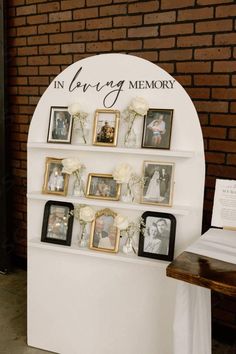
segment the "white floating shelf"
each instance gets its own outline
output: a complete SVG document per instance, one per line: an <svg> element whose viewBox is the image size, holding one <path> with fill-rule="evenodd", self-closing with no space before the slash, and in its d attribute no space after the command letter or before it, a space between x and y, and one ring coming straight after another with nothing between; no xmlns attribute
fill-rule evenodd
<svg viewBox="0 0 236 354"><path fill-rule="evenodd" d="M82 249L75 245L67 246L60 245L42 242L38 239L34 239L29 241L29 247L31 247L55 252L79 255L93 257L107 259L111 260L124 262L138 264L144 264L144 265L160 267L164 269L168 266L169 262L141 257L135 254L126 255L126 254L120 252L116 253L111 253L99 251L94 251L87 248Z"/></svg>
<svg viewBox="0 0 236 354"><path fill-rule="evenodd" d="M75 204L82 204L89 205L97 207L125 209L131 210L142 211L142 212L147 211L165 212L177 215L188 215L191 209L188 205L175 205L171 207L162 206L158 206L150 204L126 203L119 201L100 200L96 199L85 198L70 196L60 196L52 194L45 194L38 192L31 192L27 194L27 198L30 199L48 201L48 200L59 201L69 202Z"/></svg>
<svg viewBox="0 0 236 354"><path fill-rule="evenodd" d="M44 149L55 150L74 151L78 151L95 152L100 153L100 152L121 154L120 153L126 154L143 155L158 156L156 155L163 156L178 157L185 158L189 158L193 157L195 153L193 151L173 150L154 149L138 148L133 148L111 147L98 146L88 145L77 145L67 144L47 143L35 142L31 142L26 146L30 149Z"/></svg>

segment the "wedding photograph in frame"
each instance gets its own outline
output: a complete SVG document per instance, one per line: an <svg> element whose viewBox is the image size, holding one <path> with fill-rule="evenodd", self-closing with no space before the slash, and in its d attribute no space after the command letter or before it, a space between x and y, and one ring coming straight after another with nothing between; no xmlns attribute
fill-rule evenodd
<svg viewBox="0 0 236 354"><path fill-rule="evenodd" d="M69 144L71 142L73 119L69 112L67 107L51 107L50 110L48 133L47 142L52 143L65 143Z"/></svg>
<svg viewBox="0 0 236 354"><path fill-rule="evenodd" d="M118 131L119 127L120 113L118 110L102 109L98 109L95 111L94 122L93 141L93 145L108 146L116 146L117 144Z"/></svg>
<svg viewBox="0 0 236 354"><path fill-rule="evenodd" d="M70 246L71 242L73 222L73 217L72 212L74 208L72 203L52 201L48 201L45 205L44 211L43 222L42 228L41 241L44 242Z"/></svg>
<svg viewBox="0 0 236 354"><path fill-rule="evenodd" d="M143 166L143 174L144 184L142 188L141 197L141 203L157 205L168 206L172 206L173 188L174 167L174 163L149 161L144 161Z"/></svg>
<svg viewBox="0 0 236 354"><path fill-rule="evenodd" d="M169 261L173 261L175 240L176 226L176 219L174 215L166 213L154 212L148 211L142 214L143 225L141 229L139 240L138 255L144 257L152 258L157 259Z"/></svg>
<svg viewBox="0 0 236 354"><path fill-rule="evenodd" d="M97 199L112 200L119 200L120 194L120 189L121 189L120 185L116 182L111 174L98 174L90 173L88 176L86 191L86 197L91 198Z"/></svg>
<svg viewBox="0 0 236 354"><path fill-rule="evenodd" d="M119 246L120 231L114 224L114 220L117 214L111 210L107 208L96 213L95 218L91 226L91 231L89 245L89 249L95 250L114 253L118 252Z"/></svg>
<svg viewBox="0 0 236 354"><path fill-rule="evenodd" d="M67 195L68 187L69 175L62 172L63 167L62 163L62 159L48 157L46 158L45 167L44 182L43 186L42 193L47 194L63 195L63 196Z"/></svg>
<svg viewBox="0 0 236 354"><path fill-rule="evenodd" d="M150 108L147 113L147 114L144 118L143 129L142 144L142 148L165 149L170 149L171 135L172 129L173 109L162 109Z"/></svg>

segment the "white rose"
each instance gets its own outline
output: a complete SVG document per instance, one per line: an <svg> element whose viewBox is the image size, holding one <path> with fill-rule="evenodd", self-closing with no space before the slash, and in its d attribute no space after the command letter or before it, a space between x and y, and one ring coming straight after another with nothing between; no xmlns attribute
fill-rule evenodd
<svg viewBox="0 0 236 354"><path fill-rule="evenodd" d="M149 108L149 106L147 102L141 97L135 97L131 102L128 108L130 111L134 111L136 113L142 116L146 115Z"/></svg>
<svg viewBox="0 0 236 354"><path fill-rule="evenodd" d="M77 158L66 158L68 159L63 159L62 162L63 168L62 173L72 174L75 171L81 168L82 165L81 164Z"/></svg>
<svg viewBox="0 0 236 354"><path fill-rule="evenodd" d="M79 104L78 103L74 103L72 104L68 107L68 111L72 116L75 115L80 112L80 108L81 109Z"/></svg>
<svg viewBox="0 0 236 354"><path fill-rule="evenodd" d="M124 163L118 166L117 166L113 172L113 177L116 181L118 183L128 183L130 179L131 175L133 171L132 167L128 164Z"/></svg>
<svg viewBox="0 0 236 354"><path fill-rule="evenodd" d="M80 220L81 220L87 223L88 222L92 222L94 220L95 216L95 212L91 207L87 206L80 208Z"/></svg>
<svg viewBox="0 0 236 354"><path fill-rule="evenodd" d="M118 214L115 218L114 221L114 227L115 225L118 229L122 230L126 230L128 228L129 224L127 217L125 217L121 215Z"/></svg>

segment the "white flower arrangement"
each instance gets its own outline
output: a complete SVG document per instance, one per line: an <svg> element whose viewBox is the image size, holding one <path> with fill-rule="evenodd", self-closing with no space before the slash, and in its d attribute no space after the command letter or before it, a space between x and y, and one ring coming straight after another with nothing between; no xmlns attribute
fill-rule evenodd
<svg viewBox="0 0 236 354"><path fill-rule="evenodd" d="M137 117L144 117L147 113L149 106L145 99L141 97L134 97L127 108L123 113L124 120L126 121L128 125L128 129L126 134L125 135L125 145L127 144L128 140L133 128L134 122Z"/></svg>
<svg viewBox="0 0 236 354"><path fill-rule="evenodd" d="M95 218L95 212L93 208L89 206L79 205L77 205L74 210L73 212L74 216L78 221L79 219L80 224L84 224L91 223Z"/></svg>
<svg viewBox="0 0 236 354"><path fill-rule="evenodd" d="M68 111L71 115L74 121L79 123L79 125L82 135L85 145L87 142L85 135L85 126L87 119L88 114L85 112L81 111L81 107L79 103L73 103L68 107Z"/></svg>
<svg viewBox="0 0 236 354"><path fill-rule="evenodd" d="M81 174L82 174L85 169L85 165L80 163L79 159L77 158L67 158L62 160L63 170L62 168L62 173L65 173L70 175L72 174L79 178Z"/></svg>

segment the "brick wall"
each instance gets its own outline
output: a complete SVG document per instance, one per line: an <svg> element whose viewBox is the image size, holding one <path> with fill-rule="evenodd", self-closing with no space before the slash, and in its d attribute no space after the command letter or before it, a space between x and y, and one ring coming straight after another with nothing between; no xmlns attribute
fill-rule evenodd
<svg viewBox="0 0 236 354"><path fill-rule="evenodd" d="M14 235L17 255L26 257L26 145L28 128L32 114L41 95L56 75L73 62L85 57L99 53L123 52L142 57L156 63L166 70L184 86L192 99L198 111L204 136L206 157L206 184L204 208L204 229L209 227L211 214L215 178L236 178L236 100L236 50L234 46L236 42L236 5L233 0L161 0L157 1L117 0L63 0L59 1L37 0L8 0L6 4L7 12L7 40L8 50L6 54L8 63L8 116L11 129L11 139L8 143L14 187L12 210L12 225L14 225Z"/></svg>

